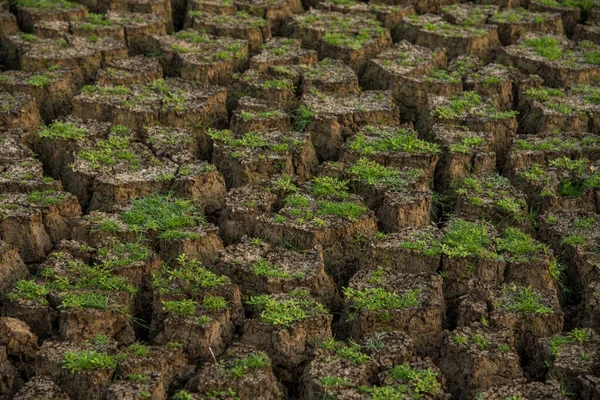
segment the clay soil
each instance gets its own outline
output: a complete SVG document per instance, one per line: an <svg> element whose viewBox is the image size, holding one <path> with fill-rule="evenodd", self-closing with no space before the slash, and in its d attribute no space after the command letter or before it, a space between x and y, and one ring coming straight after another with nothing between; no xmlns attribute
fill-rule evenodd
<svg viewBox="0 0 600 400"><path fill-rule="evenodd" d="M600 5L596 0L172 0L0 0L0 400L334 400L598 400L600 395Z"/></svg>

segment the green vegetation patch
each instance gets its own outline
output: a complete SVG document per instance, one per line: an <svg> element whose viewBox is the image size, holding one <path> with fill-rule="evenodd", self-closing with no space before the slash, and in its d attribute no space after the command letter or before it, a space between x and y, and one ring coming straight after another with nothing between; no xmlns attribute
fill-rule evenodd
<svg viewBox="0 0 600 400"><path fill-rule="evenodd" d="M199 234L194 232L188 232L196 226L206 223L204 215L191 200L178 198L170 194L168 195L153 195L133 200L130 208L122 213L121 218L131 229L137 232L146 233L153 231L159 233L159 239L165 240L176 239L199 238Z"/></svg>
<svg viewBox="0 0 600 400"><path fill-rule="evenodd" d="M496 303L495 307L509 312L518 313L548 314L553 312L553 309L543 304L542 297L532 289L528 287L520 287L513 284L503 286L502 293L504 299L502 303Z"/></svg>
<svg viewBox="0 0 600 400"><path fill-rule="evenodd" d="M203 266L198 260L189 258L184 254L177 257L177 264L175 267L163 266L161 271L153 275L153 285L162 295L171 294L179 294L188 291L192 293L200 293L205 290L221 287L229 283L229 279L224 276L220 276L215 274Z"/></svg>
<svg viewBox="0 0 600 400"><path fill-rule="evenodd" d="M373 126L368 126L364 128L367 135L360 133L355 136L349 143L350 149L364 155L370 155L377 152L394 152L398 151L412 153L438 153L439 147L437 144L418 139L417 132L406 129L392 129L380 128Z"/></svg>
<svg viewBox="0 0 600 400"><path fill-rule="evenodd" d="M102 352L100 352L93 350L87 350L85 351L70 351L65 353L62 363L62 367L69 370L73 373L80 371L88 371L108 368L114 370L117 368L117 361L114 357Z"/></svg>
<svg viewBox="0 0 600 400"><path fill-rule="evenodd" d="M87 130L78 126L71 122L65 122L57 121L48 126L45 126L37 131L36 135L42 138L46 138L54 140L61 139L71 140L78 141L84 140L87 136Z"/></svg>
<svg viewBox="0 0 600 400"><path fill-rule="evenodd" d="M290 327L295 323L301 321L317 316L329 313L322 304L311 298L306 290L295 289L286 296L278 298L272 295L263 295L251 297L246 303L253 306L259 311L259 320L268 324Z"/></svg>

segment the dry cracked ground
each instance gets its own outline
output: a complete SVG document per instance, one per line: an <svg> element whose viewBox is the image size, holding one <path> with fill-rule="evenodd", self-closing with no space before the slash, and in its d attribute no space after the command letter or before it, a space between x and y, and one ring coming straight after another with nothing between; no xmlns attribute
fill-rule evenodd
<svg viewBox="0 0 600 400"><path fill-rule="evenodd" d="M600 399L600 0L479 0L472 4L448 0L81 0L0 0L0 400L277 399L311 400L402 399L444 400Z"/></svg>

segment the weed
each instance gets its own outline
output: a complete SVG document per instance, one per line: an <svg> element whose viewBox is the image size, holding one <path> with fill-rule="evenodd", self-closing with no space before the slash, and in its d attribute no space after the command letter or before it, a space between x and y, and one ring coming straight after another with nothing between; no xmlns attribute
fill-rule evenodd
<svg viewBox="0 0 600 400"><path fill-rule="evenodd" d="M460 219L454 219L449 224L448 229L441 242L441 247L442 253L451 258L458 257L468 257L472 256L480 258L483 257L494 257L495 255L491 249L493 242L489 236L487 225L467 221Z"/></svg>
<svg viewBox="0 0 600 400"><path fill-rule="evenodd" d="M479 106L481 103L481 99L480 95L473 91L465 91L460 95L451 98L448 105L438 107L433 110L433 114L438 117L444 119L453 119L466 112L468 112L475 107Z"/></svg>
<svg viewBox="0 0 600 400"><path fill-rule="evenodd" d="M47 138L55 140L58 139L63 139L79 141L85 139L87 134L87 130L77 127L74 123L70 122L65 122L57 121L50 125L42 128L36 132L36 135L42 138Z"/></svg>
<svg viewBox="0 0 600 400"><path fill-rule="evenodd" d="M306 104L302 104L294 111L293 118L293 129L297 132L306 132L314 117L316 113L310 109Z"/></svg>
<svg viewBox="0 0 600 400"><path fill-rule="evenodd" d="M236 379L242 378L250 372L261 369L265 368L269 364L269 360L268 356L264 353L260 352L256 352L247 355L242 358L235 359L228 368L228 374L232 377Z"/></svg>
<svg viewBox="0 0 600 400"><path fill-rule="evenodd" d="M151 231L159 232L159 238L164 240L172 238L193 238L198 235L184 231L205 223L204 215L198 209L191 200L182 199L169 195L153 195L146 197L132 200L132 206L121 215L122 220L129 225L131 229L137 232L144 233Z"/></svg>
<svg viewBox="0 0 600 400"><path fill-rule="evenodd" d="M105 295L98 294L98 293L89 292L87 293L68 293L63 296L60 304L57 308L84 308L107 309L109 306L109 297Z"/></svg>
<svg viewBox="0 0 600 400"><path fill-rule="evenodd" d="M549 36L533 38L527 38L523 40L524 45L532 49L536 55L538 55L547 59L553 61L560 59L563 55L563 51L558 40L556 38Z"/></svg>
<svg viewBox="0 0 600 400"><path fill-rule="evenodd" d="M115 358L105 353L101 353L96 351L91 350L89 351L79 351L81 352L70 351L65 353L62 363L62 367L69 370L73 373L80 371L92 370L109 368L115 370L117 366L117 362Z"/></svg>
<svg viewBox="0 0 600 400"><path fill-rule="evenodd" d="M541 296L535 292L529 287L518 287L513 284L511 285L507 285L503 287L503 293L508 300L505 304L501 304L499 307L509 312L520 313L529 313L544 314L553 313L553 308L543 305Z"/></svg>
<svg viewBox="0 0 600 400"><path fill-rule="evenodd" d="M22 279L17 281L14 288L11 292L6 295L7 299L11 301L15 301L19 299L34 300L43 304L47 304L46 296L50 293L47 287L39 284L34 281L22 280Z"/></svg>
<svg viewBox="0 0 600 400"><path fill-rule="evenodd" d="M163 305L162 309L178 315L183 315L190 316L195 314L198 304L194 300L190 299L185 299L177 301L163 301L162 304Z"/></svg>
<svg viewBox="0 0 600 400"><path fill-rule="evenodd" d="M370 136L362 134L357 134L349 143L349 148L361 154L368 155L378 152L390 152L399 151L411 153L435 153L439 151L439 145L418 139L417 133L413 131L404 129L390 130L379 129L375 127L369 126L364 129Z"/></svg>
<svg viewBox="0 0 600 400"><path fill-rule="evenodd" d="M247 303L256 307L260 313L260 320L269 324L291 327L295 322L307 319L317 315L327 314L327 310L320 303L309 297L307 292L303 291L292 291L289 298L277 299L271 295L264 295L251 297Z"/></svg>
<svg viewBox="0 0 600 400"><path fill-rule="evenodd" d="M498 246L497 248L499 252L505 252L508 259L514 262L526 262L534 260L536 255L540 253L547 254L547 247L538 242L530 236L514 228L508 228L504 230L501 238L497 240Z"/></svg>
<svg viewBox="0 0 600 400"><path fill-rule="evenodd" d="M414 398L419 398L423 395L440 393L441 389L441 386L437 379L438 375L432 368L420 369L413 368L408 364L402 364L394 367L390 372L391 378L403 381L407 381L410 387L413 388L414 394Z"/></svg>
<svg viewBox="0 0 600 400"><path fill-rule="evenodd" d="M355 310L350 315L350 319L356 318L361 310L372 311L402 309L414 307L418 307L421 303L418 297L421 293L420 289L409 290L401 294L393 292L389 292L382 288L369 288L361 290L347 287L343 289L343 293L347 300L352 302L352 306Z"/></svg>
<svg viewBox="0 0 600 400"><path fill-rule="evenodd" d="M320 346L333 353L339 357L349 360L356 364L360 365L364 364L370 360L371 358L366 354L361 351L361 346L355 342L351 341L348 344L331 338L328 340L321 343Z"/></svg>

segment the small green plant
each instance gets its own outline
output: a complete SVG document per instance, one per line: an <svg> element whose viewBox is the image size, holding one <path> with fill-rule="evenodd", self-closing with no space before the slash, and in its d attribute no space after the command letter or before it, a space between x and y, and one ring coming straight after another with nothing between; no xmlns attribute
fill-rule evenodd
<svg viewBox="0 0 600 400"><path fill-rule="evenodd" d="M115 370L117 366L117 362L115 358L105 353L89 350L91 351L79 351L81 352L70 351L65 353L62 363L62 367L69 370L73 373L80 371L92 370L108 368Z"/></svg>
<svg viewBox="0 0 600 400"><path fill-rule="evenodd" d="M367 363L371 358L366 354L361 351L361 346L353 341L345 343L332 338L328 340L321 343L320 346L333 353L339 357L344 358L356 364L361 365Z"/></svg>
<svg viewBox="0 0 600 400"><path fill-rule="evenodd" d="M90 292L85 293L68 293L63 296L60 304L57 308L87 308L106 309L109 307L110 301L108 296L96 293Z"/></svg>
<svg viewBox="0 0 600 400"><path fill-rule="evenodd" d="M254 352L256 353L251 353L242 358L235 359L228 368L228 374L232 377L237 379L242 378L251 372L261 369L265 368L269 363L269 358L265 353L259 352Z"/></svg>
<svg viewBox="0 0 600 400"><path fill-rule="evenodd" d="M168 311L178 315L185 315L189 316L195 314L198 304L194 300L190 299L185 299L177 301L162 301L162 308L164 311Z"/></svg>
<svg viewBox="0 0 600 400"><path fill-rule="evenodd" d="M545 58L551 61L559 60L563 55L563 51L559 42L557 39L551 36L544 36L546 37L527 38L523 41L524 45L532 49L535 54Z"/></svg>
<svg viewBox="0 0 600 400"><path fill-rule="evenodd" d="M306 104L301 104L295 111L293 117L293 127L296 132L306 132L312 121L316 113L309 108Z"/></svg>
<svg viewBox="0 0 600 400"><path fill-rule="evenodd" d="M78 127L78 126L71 122L65 122L57 121L50 125L42 128L36 132L37 136L43 138L47 138L55 140L58 139L63 139L79 141L85 139L87 134L86 130Z"/></svg>
<svg viewBox="0 0 600 400"><path fill-rule="evenodd" d="M14 288L11 292L6 295L7 299L11 301L15 301L19 299L34 300L39 302L42 304L47 304L46 296L50 293L47 287L38 283L34 281L24 280L21 279L17 281Z"/></svg>
<svg viewBox="0 0 600 400"><path fill-rule="evenodd" d="M343 288L343 293L347 300L352 303L354 311L350 313L349 319L355 319L362 310L373 311L401 309L417 307L421 304L419 297L421 290L419 289L410 290L400 294L393 292L389 292L382 288L369 288L360 290L349 287Z"/></svg>
<svg viewBox="0 0 600 400"><path fill-rule="evenodd" d="M145 233L149 231L155 231L159 232L159 238L164 240L180 238L192 238L199 234L189 233L185 231L205 222L204 215L198 210L196 206L191 200L181 199L171 195L152 195L144 198L134 199L131 207L122 214L121 218L126 223L136 232Z"/></svg>
<svg viewBox="0 0 600 400"><path fill-rule="evenodd" d="M304 320L316 315L326 314L327 312L323 305L308 296L306 291L295 290L291 292L288 298L278 299L270 295L264 295L251 297L247 304L255 306L260 312L260 320L269 324L286 326L291 327L295 322Z"/></svg>
<svg viewBox="0 0 600 400"><path fill-rule="evenodd" d="M42 89L51 83L53 81L47 76L42 74L40 75L35 75L29 78L27 81L28 84Z"/></svg>
<svg viewBox="0 0 600 400"><path fill-rule="evenodd" d="M505 303L498 305L503 309L509 312L520 313L529 313L544 314L553 313L553 308L543 305L541 296L535 292L529 287L518 287L514 284L503 286L503 294L507 300Z"/></svg>

